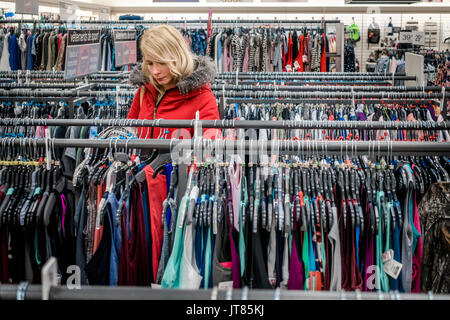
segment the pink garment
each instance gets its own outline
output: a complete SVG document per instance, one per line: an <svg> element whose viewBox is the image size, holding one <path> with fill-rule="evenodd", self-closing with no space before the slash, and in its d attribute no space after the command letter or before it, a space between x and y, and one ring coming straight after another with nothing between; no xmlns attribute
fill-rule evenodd
<svg viewBox="0 0 450 320"><path fill-rule="evenodd" d="M395 73L397 68L397 64L398 65L396 58L395 60L395 57L392 57L390 61L389 68L389 72L391 73Z"/></svg>
<svg viewBox="0 0 450 320"><path fill-rule="evenodd" d="M376 139L379 140L389 141L390 139L389 130L377 130ZM383 122L385 117L381 116L378 121ZM381 139L382 138L384 139Z"/></svg>
<svg viewBox="0 0 450 320"><path fill-rule="evenodd" d="M233 59L231 53L231 51L229 45L230 39L226 39L224 42L224 51L223 58L224 68L224 72L232 72L233 70Z"/></svg>
<svg viewBox="0 0 450 320"><path fill-rule="evenodd" d="M423 241L421 236L418 240L414 254L412 262L412 275L411 292L416 293L420 293L420 288L421 280L420 282L421 271L423 252ZM420 221L418 211L417 201L416 197L416 193L414 193L413 216L413 222L416 229L421 235Z"/></svg>
<svg viewBox="0 0 450 320"><path fill-rule="evenodd" d="M424 137L424 133L423 130L416 130L414 131L415 135L415 139L418 140L422 138L420 137ZM409 113L406 119L408 121L416 122L417 121L414 117L413 113Z"/></svg>
<svg viewBox="0 0 450 320"><path fill-rule="evenodd" d="M249 49L248 45L245 49L245 52L243 60L242 72L248 72L249 55Z"/></svg>

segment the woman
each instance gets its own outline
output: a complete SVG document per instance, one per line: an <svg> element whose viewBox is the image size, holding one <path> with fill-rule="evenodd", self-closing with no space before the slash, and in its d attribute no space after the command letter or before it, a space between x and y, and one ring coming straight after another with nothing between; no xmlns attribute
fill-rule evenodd
<svg viewBox="0 0 450 320"><path fill-rule="evenodd" d="M143 63L134 70L130 77L131 84L139 86L127 118L132 119L195 119L195 114L199 110L199 118L203 120L214 120L220 118L216 101L210 87L210 82L215 79L215 65L209 58L196 56L191 53L184 38L175 28L168 25L161 25L150 29L146 30L141 40L141 49L143 56ZM149 193L149 211L151 230L151 247L152 282L155 282L162 277L163 268L159 268L160 258L166 264L168 259L167 250L162 250L163 238L162 204L168 193L165 175L159 175L153 179L153 174L161 164L155 164L156 159L149 166L145 166L146 185ZM193 137L193 129L183 129L151 127L138 129L138 137L151 139L164 138L178 138L189 139ZM220 135L220 130L211 129L202 133L205 138L214 138L216 134ZM179 186L179 197L183 197L183 186ZM164 154L161 159L170 159L170 155Z"/></svg>
<svg viewBox="0 0 450 320"><path fill-rule="evenodd" d="M214 63L207 57L194 56L190 51L185 40L179 31L170 25L160 25L145 31L141 41L141 49L143 56L143 63L134 70L130 77L131 84L140 86L132 103L127 119L194 119L197 111L201 120L215 120L220 118L216 101L210 87L210 82L214 80L216 71ZM139 130L139 137L153 139L160 138L192 138L193 129L183 130L152 127ZM211 130L210 134L215 136L216 130Z"/></svg>

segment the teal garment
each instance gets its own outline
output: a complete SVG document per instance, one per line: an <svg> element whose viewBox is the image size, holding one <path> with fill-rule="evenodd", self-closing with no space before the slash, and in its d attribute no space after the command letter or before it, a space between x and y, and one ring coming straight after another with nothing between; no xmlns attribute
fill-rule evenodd
<svg viewBox="0 0 450 320"><path fill-rule="evenodd" d="M204 287L205 289L209 289L212 284L209 283L212 271L212 239L211 228L208 228L207 235L206 247L205 252L205 261L204 282Z"/></svg>
<svg viewBox="0 0 450 320"><path fill-rule="evenodd" d="M248 203L247 184L246 176L244 174L242 177L243 181L243 183L241 186L242 190L241 191L242 197L240 198L245 200L241 202L239 209L239 249L238 247L239 252L241 271L241 277L243 276L245 269L246 256L246 251L244 233L243 219L242 218L243 214L245 214L245 209Z"/></svg>
<svg viewBox="0 0 450 320"><path fill-rule="evenodd" d="M379 231L376 236L376 262L379 269L379 277L377 272L376 281L376 288L380 288L384 292L389 292L389 280L384 270L384 265L382 260L383 248L383 230L382 228L383 220L386 220L386 216L384 202L384 196L385 196L383 191L377 191L377 201L379 216Z"/></svg>
<svg viewBox="0 0 450 320"><path fill-rule="evenodd" d="M312 233L311 224L313 223L311 220L309 227L309 235L308 239L309 247L309 271L317 271L316 268L315 257L312 240ZM313 212L312 214L314 214Z"/></svg>
<svg viewBox="0 0 450 320"><path fill-rule="evenodd" d="M322 264L322 269L324 273L326 269L326 255L325 242L326 240L323 235L325 235L323 227L323 225L325 222L326 221L322 221L321 226L321 233L322 237L321 246Z"/></svg>
<svg viewBox="0 0 450 320"><path fill-rule="evenodd" d="M178 213L175 234L174 242L171 255L170 255L161 283L161 288L179 288L181 283L181 262L183 254L183 250L184 228L179 226L181 217L185 216L187 212L188 207L189 203L189 196L184 196L181 201L180 206Z"/></svg>
<svg viewBox="0 0 450 320"><path fill-rule="evenodd" d="M414 224L414 215L413 217L414 211L414 207L417 207L415 203L416 202L416 198L414 193L413 199L414 198L410 203L410 221L412 228L413 232L413 236L412 253L414 254L418 241L421 236L420 232L417 230Z"/></svg>
<svg viewBox="0 0 450 320"><path fill-rule="evenodd" d="M413 233L413 235L412 254L414 254L418 241L421 236L420 232L417 230L414 224L414 218L413 216L414 212L414 208L418 206L415 204L416 200L415 193L413 190L413 195L411 195L411 197L409 205L409 213L410 211L409 217L409 221L411 225ZM414 172L410 166L409 164L405 164L405 166L410 172L413 177L414 177Z"/></svg>

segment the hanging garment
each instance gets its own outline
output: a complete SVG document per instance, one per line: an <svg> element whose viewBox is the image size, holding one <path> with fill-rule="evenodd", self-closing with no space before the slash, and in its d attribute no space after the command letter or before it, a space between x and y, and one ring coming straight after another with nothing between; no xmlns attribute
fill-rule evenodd
<svg viewBox="0 0 450 320"><path fill-rule="evenodd" d="M12 71L20 70L21 68L21 53L16 34L12 34L9 41L9 61L10 67Z"/></svg>
<svg viewBox="0 0 450 320"><path fill-rule="evenodd" d="M11 70L10 61L10 56L9 43L10 35L8 32L4 37L3 43L3 47L2 54L0 60L0 71L9 71Z"/></svg>
<svg viewBox="0 0 450 320"><path fill-rule="evenodd" d="M450 212L449 202L450 198L450 189L448 181L447 183L437 183L432 185L427 191L418 207L418 210L423 228L423 244L424 242L421 279L421 291L424 292L432 291L434 293L446 293L450 292L450 260L448 259L450 250L450 240L448 212Z"/></svg>

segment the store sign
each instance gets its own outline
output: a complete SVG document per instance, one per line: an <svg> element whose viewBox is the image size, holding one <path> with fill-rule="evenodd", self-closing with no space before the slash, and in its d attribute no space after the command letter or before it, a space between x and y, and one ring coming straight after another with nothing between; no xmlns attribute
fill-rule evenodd
<svg viewBox="0 0 450 320"><path fill-rule="evenodd" d="M412 44L413 40L413 36L414 36L413 32L400 32L399 39L399 43L408 44Z"/></svg>
<svg viewBox="0 0 450 320"><path fill-rule="evenodd" d="M420 31L413 31L413 38L412 43L413 45L417 45L421 46L425 45L425 33Z"/></svg>
<svg viewBox="0 0 450 320"><path fill-rule="evenodd" d="M100 8L99 11L98 16L99 20L104 20L109 21L110 19L110 9L108 8Z"/></svg>
<svg viewBox="0 0 450 320"><path fill-rule="evenodd" d="M115 30L113 36L114 34L114 43L115 63L115 67L118 67L126 65L135 64L137 61L137 50L136 31L132 30Z"/></svg>
<svg viewBox="0 0 450 320"><path fill-rule="evenodd" d="M65 75L64 76L65 79L71 79L100 71L100 30L68 30L68 43L66 51Z"/></svg>
<svg viewBox="0 0 450 320"><path fill-rule="evenodd" d="M39 15L39 0L16 0L15 3L15 13L18 14Z"/></svg>
<svg viewBox="0 0 450 320"><path fill-rule="evenodd" d="M61 20L72 21L77 20L77 14L76 12L78 8L75 4L69 2L65 2L61 1L59 3L60 14L60 18Z"/></svg>

